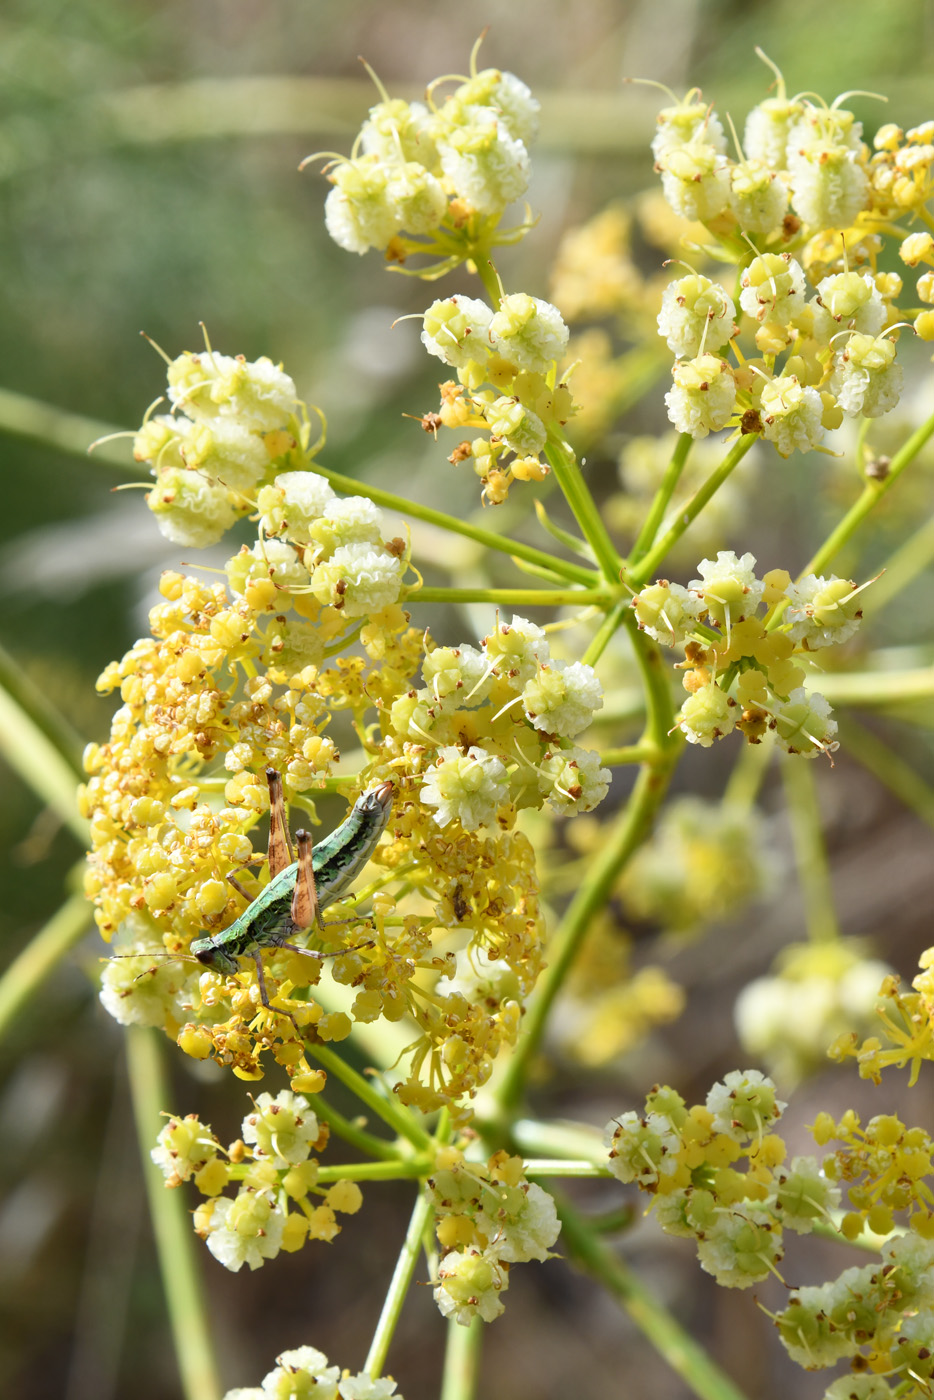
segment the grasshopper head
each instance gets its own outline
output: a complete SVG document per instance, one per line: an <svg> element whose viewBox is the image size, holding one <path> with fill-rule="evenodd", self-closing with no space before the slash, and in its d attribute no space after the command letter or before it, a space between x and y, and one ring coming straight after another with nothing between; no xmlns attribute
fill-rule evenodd
<svg viewBox="0 0 934 1400"><path fill-rule="evenodd" d="M215 972L228 975L238 972L238 962L225 949L217 944L216 936L205 935L192 942L189 951L201 964Z"/></svg>

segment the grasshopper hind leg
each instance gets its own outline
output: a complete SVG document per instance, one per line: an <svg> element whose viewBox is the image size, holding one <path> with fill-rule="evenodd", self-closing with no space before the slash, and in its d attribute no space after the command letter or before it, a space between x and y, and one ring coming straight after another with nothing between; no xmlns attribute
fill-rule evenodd
<svg viewBox="0 0 934 1400"><path fill-rule="evenodd" d="M270 816L268 854L269 878L273 879L291 864L293 859L290 840L285 815L285 807L281 775L278 771L271 767L266 769L266 776L269 789L270 803Z"/></svg>

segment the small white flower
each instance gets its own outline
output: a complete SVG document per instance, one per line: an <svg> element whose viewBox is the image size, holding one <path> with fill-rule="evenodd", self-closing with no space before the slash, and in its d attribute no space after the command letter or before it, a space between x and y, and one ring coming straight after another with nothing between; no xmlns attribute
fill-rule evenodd
<svg viewBox="0 0 934 1400"><path fill-rule="evenodd" d="M811 758L822 752L833 752L838 746L835 736L838 726L833 718L829 702L817 692L806 692L802 686L790 691L789 697L773 710L776 739L787 752Z"/></svg>
<svg viewBox="0 0 934 1400"><path fill-rule="evenodd" d="M697 566L701 577L690 582L690 590L702 600L704 609L714 623L723 626L729 621L731 625L755 613L763 595L764 583L755 576L756 558L749 552L738 558L734 551L719 551L716 560L704 559Z"/></svg>
<svg viewBox="0 0 934 1400"><path fill-rule="evenodd" d="M651 144L653 154L658 162L668 152L698 139L708 144L719 154L726 154L727 144L722 125L717 115L702 101L698 89L693 89L679 104L660 110L657 119L658 128Z"/></svg>
<svg viewBox="0 0 934 1400"><path fill-rule="evenodd" d="M493 313L483 300L456 295L432 303L424 314L421 340L429 352L451 367L462 368L472 360L482 362L489 354L491 347L489 331Z"/></svg>
<svg viewBox="0 0 934 1400"><path fill-rule="evenodd" d="M704 222L711 220L724 211L728 204L730 192L730 176L727 160L713 146L702 140L696 139L687 144L670 148L659 157L664 195L670 205L682 218Z"/></svg>
<svg viewBox="0 0 934 1400"><path fill-rule="evenodd" d="M311 583L313 595L323 604L329 604L342 610L347 618L356 618L381 609L397 600L402 586L402 561L383 547L362 542L339 546L329 559L315 565Z"/></svg>
<svg viewBox="0 0 934 1400"><path fill-rule="evenodd" d="M457 124L453 124L443 107L432 130L440 157L443 174L451 190L468 205L481 214L497 215L526 191L530 174L529 156L524 143L511 135L506 123L489 107L455 104Z"/></svg>
<svg viewBox="0 0 934 1400"><path fill-rule="evenodd" d="M826 277L818 285L818 302L814 305L813 334L815 339L826 343L841 330L852 330L870 337L878 336L885 322L885 307L880 293L870 275L853 272L845 272Z"/></svg>
<svg viewBox="0 0 934 1400"><path fill-rule="evenodd" d="M730 340L735 331L735 306L722 286L701 275L691 274L670 283L664 290L658 322L659 334L665 337L669 348L679 357L691 358L699 354L702 346L713 352Z"/></svg>
<svg viewBox="0 0 934 1400"><path fill-rule="evenodd" d="M435 1300L443 1316L452 1317L461 1325L466 1326L477 1316L488 1323L505 1311L500 1296L508 1287L510 1273L493 1250L473 1250L451 1251L442 1260L438 1270L438 1283L434 1290Z"/></svg>
<svg viewBox="0 0 934 1400"><path fill-rule="evenodd" d="M848 228L867 204L869 189L868 176L862 167L856 163L854 151L848 147L820 141L803 148L796 144L797 127L789 137L788 164L792 187L792 204L795 211L812 232L830 228Z"/></svg>
<svg viewBox="0 0 934 1400"><path fill-rule="evenodd" d="M740 228L747 233L769 233L780 227L788 207L788 191L782 179L771 170L765 161L753 157L732 167L730 174L731 184L729 206Z"/></svg>
<svg viewBox="0 0 934 1400"><path fill-rule="evenodd" d="M505 767L499 758L476 746L470 746L465 754L455 746L445 746L438 750L435 763L427 769L422 787L422 801L435 809L434 820L442 828L456 818L467 831L494 824L498 809L508 800L508 780Z"/></svg>
<svg viewBox="0 0 934 1400"><path fill-rule="evenodd" d="M799 263L788 254L768 254L756 256L744 272L741 281L740 304L743 310L757 322L775 322L783 326L794 323L805 308L805 274Z"/></svg>
<svg viewBox="0 0 934 1400"><path fill-rule="evenodd" d="M554 361L562 357L567 347L569 331L559 311L550 303L524 293L515 293L502 298L490 324L490 333L498 353L521 369L545 374Z"/></svg>
<svg viewBox="0 0 934 1400"><path fill-rule="evenodd" d="M686 640L696 628L699 617L703 609L701 597L680 585L663 580L642 589L632 600L640 628L662 645L675 646Z"/></svg>
<svg viewBox="0 0 934 1400"><path fill-rule="evenodd" d="M509 681L517 691L549 660L550 650L546 635L542 628L519 616L513 616L510 623L498 623L496 630L482 640L489 664L495 667L497 675Z"/></svg>
<svg viewBox="0 0 934 1400"><path fill-rule="evenodd" d="M216 1259L232 1272L238 1272L245 1262L254 1271L268 1259L274 1258L279 1253L285 1221L283 1213L265 1193L242 1189L235 1198L221 1197L214 1201L208 1223L207 1247Z"/></svg>
<svg viewBox="0 0 934 1400"><path fill-rule="evenodd" d="M715 739L725 737L735 726L738 708L718 686L715 681L711 681L687 698L683 704L677 721L688 742L709 748Z"/></svg>
<svg viewBox="0 0 934 1400"><path fill-rule="evenodd" d="M385 249L399 229L399 211L391 197L388 188L392 167L382 162L378 156L364 156L357 159L340 162L329 177L334 186L325 200L325 222L328 233L338 245L348 251L362 255L371 248Z"/></svg>
<svg viewBox="0 0 934 1400"><path fill-rule="evenodd" d="M286 1169L306 1160L320 1131L316 1116L310 1109L307 1099L288 1090L282 1090L274 1097L266 1092L257 1097L253 1112L244 1118L241 1131L244 1143L255 1145L255 1156L268 1161L278 1169Z"/></svg>
<svg viewBox="0 0 934 1400"><path fill-rule="evenodd" d="M261 488L257 499L261 528L267 536L285 533L296 543L310 543L309 527L320 517L335 498L332 488L324 477L313 471L293 471L277 474L274 484Z"/></svg>
<svg viewBox="0 0 934 1400"><path fill-rule="evenodd" d="M765 438L773 442L781 457L788 457L794 450L807 451L821 442L823 434L822 423L823 404L819 392L811 386L801 385L794 375L784 375L769 382L763 387L760 404L760 413Z"/></svg>
<svg viewBox="0 0 934 1400"><path fill-rule="evenodd" d="M736 385L729 365L712 354L706 353L693 359L680 361L673 368L673 387L665 396L669 419L679 432L685 432L696 438L702 438L726 426L733 412L736 396Z"/></svg>
<svg viewBox="0 0 934 1400"><path fill-rule="evenodd" d="M835 576L825 578L810 574L799 582L790 584L786 590L790 605L784 615L784 621L791 624L787 634L796 643L803 643L811 650L848 640L858 628L860 619L860 596L852 582Z"/></svg>
<svg viewBox="0 0 934 1400"><path fill-rule="evenodd" d="M545 665L527 682L522 692L523 709L534 726L545 733L572 739L591 722L595 711L603 706L602 687L592 667L585 663L567 663L558 661Z"/></svg>
<svg viewBox="0 0 934 1400"><path fill-rule="evenodd" d="M172 467L159 473L155 485L146 497L146 503L155 516L160 532L174 543L191 548L205 548L218 542L239 516L227 487L202 472Z"/></svg>
<svg viewBox="0 0 934 1400"><path fill-rule="evenodd" d="M743 145L750 159L760 159L772 170L784 170L786 166L786 155L789 133L803 111L801 103L777 97L767 99L751 109L747 117Z"/></svg>
<svg viewBox="0 0 934 1400"><path fill-rule="evenodd" d="M598 752L574 746L566 749L558 749L539 766L539 788L553 809L563 814L592 811L602 801L608 792L612 776L610 770L601 766Z"/></svg>
<svg viewBox="0 0 934 1400"><path fill-rule="evenodd" d="M843 411L851 416L861 415L871 418L880 416L895 406L898 402L902 386L902 368L896 362L896 346L892 340L854 333L836 353L834 369L829 387Z"/></svg>

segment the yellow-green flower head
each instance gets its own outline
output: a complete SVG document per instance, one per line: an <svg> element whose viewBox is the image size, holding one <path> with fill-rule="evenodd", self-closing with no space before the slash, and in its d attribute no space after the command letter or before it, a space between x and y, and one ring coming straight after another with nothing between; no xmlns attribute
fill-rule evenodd
<svg viewBox="0 0 934 1400"><path fill-rule="evenodd" d="M802 1234L811 1233L815 1224L827 1218L828 1213L839 1205L841 1193L826 1177L821 1167L812 1156L795 1156L789 1166L778 1167L775 1171L775 1201L782 1225Z"/></svg>
<svg viewBox="0 0 934 1400"><path fill-rule="evenodd" d="M204 548L218 542L239 516L227 487L201 471L170 467L160 472L156 483L146 497L146 503L155 516L161 533L176 544L193 548Z"/></svg>
<svg viewBox="0 0 934 1400"><path fill-rule="evenodd" d="M849 228L860 212L867 207L870 187L866 171L857 163L854 151L846 146L820 141L803 147L790 144L788 164L792 191L792 207L812 232L828 229Z"/></svg>
<svg viewBox="0 0 934 1400"><path fill-rule="evenodd" d="M537 134L539 104L526 84L512 73L492 68L483 71L457 88L451 99L455 105L491 107L505 124L513 137L529 146Z"/></svg>
<svg viewBox="0 0 934 1400"><path fill-rule="evenodd" d="M522 691L522 702L525 713L535 728L547 734L572 739L591 723L594 712L603 706L602 687L592 667L585 663L552 661L542 665L537 673L526 684Z"/></svg>
<svg viewBox="0 0 934 1400"><path fill-rule="evenodd" d="M551 1257L549 1251L557 1239L560 1229L554 1198L540 1186L523 1181L521 1185L502 1193L500 1208L493 1213L481 1211L477 1221L492 1240L492 1248L499 1259L506 1263L513 1264L536 1260L542 1263Z"/></svg>
<svg viewBox="0 0 934 1400"><path fill-rule="evenodd" d="M399 212L389 192L389 184L392 168L374 154L341 161L328 177L334 186L325 200L325 222L328 233L338 245L348 251L362 255L371 248L385 249L400 229Z"/></svg>
<svg viewBox="0 0 934 1400"><path fill-rule="evenodd" d="M424 314L421 339L427 350L445 363L456 368L464 367L471 361L483 362L491 351L490 326L493 313L484 301L459 295L455 295L432 303Z"/></svg>
<svg viewBox="0 0 934 1400"><path fill-rule="evenodd" d="M743 144L749 158L763 161L772 170L780 171L786 168L787 149L789 133L804 109L799 101L776 97L767 99L751 109L747 116Z"/></svg>
<svg viewBox="0 0 934 1400"><path fill-rule="evenodd" d="M144 914L129 909L124 916L120 934L113 942L117 955L105 963L101 976L100 1000L106 1011L120 1024L153 1026L182 1025L187 1017L187 1007L196 993L198 969L191 964L167 961L161 935Z"/></svg>
<svg viewBox="0 0 934 1400"><path fill-rule="evenodd" d="M656 641L665 645L674 646L684 642L695 631L703 606L701 598L681 585L662 580L644 588L633 597L633 604L640 628Z"/></svg>
<svg viewBox="0 0 934 1400"><path fill-rule="evenodd" d="M499 623L494 631L482 640L489 666L495 668L496 674L508 680L518 690L537 673L539 666L547 663L550 657L550 650L546 635L540 627L519 616L513 616L510 623Z"/></svg>
<svg viewBox="0 0 934 1400"><path fill-rule="evenodd" d="M445 105L432 127L445 183L450 192L477 213L492 216L500 215L508 205L525 194L530 176L530 161L525 144L511 134L506 123L492 108L477 105L463 106L457 102Z"/></svg>
<svg viewBox="0 0 934 1400"><path fill-rule="evenodd" d="M822 422L823 404L819 393L815 388L801 384L795 375L784 375L768 382L763 388L760 403L760 414L765 438L775 444L777 450L782 457L789 457L794 450L807 451L819 444L823 436Z"/></svg>
<svg viewBox="0 0 934 1400"><path fill-rule="evenodd" d="M722 1287L749 1288L767 1277L783 1257L781 1225L777 1223L771 1204L753 1200L743 1200L738 1209L720 1208L698 1238L697 1254L701 1268L713 1276Z"/></svg>
<svg viewBox="0 0 934 1400"><path fill-rule="evenodd" d="M402 1395L396 1392L396 1382L392 1377L386 1376L374 1378L364 1371L354 1376L346 1376L340 1381L338 1389L341 1400L403 1400ZM326 1392L315 1389L313 1393L313 1400L328 1400ZM288 1396L282 1400L291 1400Z"/></svg>
<svg viewBox="0 0 934 1400"><path fill-rule="evenodd" d="M243 428L259 433L268 433L284 427L296 410L298 400L294 381L278 366L265 357L250 363L242 356L232 357L205 350L196 354L185 352L174 360L168 368L169 399L175 407L197 421L211 423L219 416L235 418Z"/></svg>
<svg viewBox="0 0 934 1400"><path fill-rule="evenodd" d="M487 699L493 682L492 673L485 657L478 649L462 643L458 648L437 647L426 656L422 666L422 674L425 685L437 703L442 705L449 699L455 706L479 706Z"/></svg>
<svg viewBox="0 0 934 1400"><path fill-rule="evenodd" d="M230 1271L238 1272L245 1262L253 1271L280 1252L285 1221L285 1214L266 1192L245 1187L235 1198L221 1197L213 1201L211 1212L207 1219L207 1246L214 1257Z"/></svg>
<svg viewBox="0 0 934 1400"><path fill-rule="evenodd" d="M344 1386L351 1383L350 1377L340 1382L341 1370L336 1366L328 1366L328 1357L314 1347L304 1346L284 1352L278 1356L276 1368L265 1376L261 1387L238 1388L227 1393L223 1400L312 1400L338 1400L339 1395L346 1400L358 1400L356 1392L345 1391ZM394 1383L387 1381L391 1388L384 1391L387 1398L393 1395ZM359 1400L369 1400L368 1392L360 1391ZM381 1395L373 1395L373 1400L383 1400Z"/></svg>
<svg viewBox="0 0 934 1400"><path fill-rule="evenodd" d="M522 370L546 374L554 362L563 358L570 333L556 306L525 293L515 293L502 298L490 324L490 334L499 355Z"/></svg>
<svg viewBox="0 0 934 1400"><path fill-rule="evenodd" d="M604 1140L609 1150L609 1167L614 1176L625 1184L636 1182L643 1189L654 1190L661 1177L675 1175L682 1139L666 1115L650 1112L644 1117L631 1111L609 1121L604 1130Z"/></svg>
<svg viewBox="0 0 934 1400"><path fill-rule="evenodd" d="M879 417L898 404L903 382L902 368L896 361L896 345L892 339L854 333L836 353L834 369L830 382L830 390L845 413L851 416Z"/></svg>
<svg viewBox="0 0 934 1400"><path fill-rule="evenodd" d="M735 332L735 306L722 286L701 275L693 273L669 283L663 294L661 310L658 317L658 332L666 339L669 349L680 358L693 358L699 354L703 345L714 351L730 340Z"/></svg>
<svg viewBox="0 0 934 1400"><path fill-rule="evenodd" d="M732 731L739 716L736 704L718 686L714 680L702 686L684 702L679 713L678 723L688 742L709 748L715 739L724 737Z"/></svg>
<svg viewBox="0 0 934 1400"><path fill-rule="evenodd" d="M733 412L736 398L736 386L732 371L728 363L709 353L694 358L677 362L673 368L673 387L665 396L669 419L680 433L688 433L694 438L701 438L726 426Z"/></svg>
<svg viewBox="0 0 934 1400"><path fill-rule="evenodd" d="M254 1145L254 1158L268 1161L278 1169L286 1169L306 1160L320 1132L315 1114L310 1111L308 1100L287 1090L282 1090L274 1097L267 1093L260 1094L255 1101L255 1110L243 1119L241 1136L244 1143Z"/></svg>
<svg viewBox="0 0 934 1400"><path fill-rule="evenodd" d="M347 618L356 618L380 610L398 600L402 587L402 561L383 546L362 542L339 546L329 558L316 564L311 582L311 591L320 603L341 609Z"/></svg>
<svg viewBox="0 0 934 1400"><path fill-rule="evenodd" d="M883 1377L867 1372L861 1373L848 1373L839 1377L828 1386L824 1393L824 1400L892 1400L894 1393ZM931 1334L929 1330L927 1334L929 1340Z"/></svg>
<svg viewBox="0 0 934 1400"><path fill-rule="evenodd" d="M699 89L691 89L678 104L661 109L656 119L658 128L651 144L652 151L658 163L667 152L690 143L698 139L704 141L720 154L726 154L727 144L722 125L717 115L702 101Z"/></svg>
<svg viewBox="0 0 934 1400"><path fill-rule="evenodd" d="M818 692L806 692L803 687L797 687L772 711L777 741L788 752L814 758L819 753L833 751L839 746L834 738L838 727L831 715L830 703Z"/></svg>
<svg viewBox="0 0 934 1400"><path fill-rule="evenodd" d="M378 157L381 161L392 164L417 162L426 169L436 174L440 167L430 130L431 114L426 106L419 102L408 103L402 99L390 99L372 107L360 131L360 148L365 155Z"/></svg>
<svg viewBox="0 0 934 1400"><path fill-rule="evenodd" d="M706 1108L713 1116L714 1130L740 1142L752 1138L761 1138L780 1117L787 1104L778 1099L775 1084L758 1070L738 1071L729 1072L723 1081L715 1084L707 1095Z"/></svg>
<svg viewBox="0 0 934 1400"><path fill-rule="evenodd" d="M243 594L249 582L269 578L280 588L305 590L309 585L311 576L291 545L283 541L270 539L259 542L252 548L245 546L226 563L225 570L230 588L235 594Z"/></svg>
<svg viewBox="0 0 934 1400"><path fill-rule="evenodd" d="M218 1140L199 1120L196 1115L189 1115L182 1119L172 1118L159 1133L156 1147L151 1150L151 1159L171 1184L176 1185L181 1181L188 1180L216 1156L220 1146Z"/></svg>
<svg viewBox="0 0 934 1400"><path fill-rule="evenodd" d="M308 528L309 542L315 546L314 553L315 557L332 554L339 546L364 543L374 545L380 544L384 518L382 512L369 498L358 496L335 498L328 502L321 514Z"/></svg>
<svg viewBox="0 0 934 1400"><path fill-rule="evenodd" d="M766 253L755 257L744 272L741 281L740 305L745 312L757 322L775 322L783 326L794 323L805 308L805 274L799 263L789 254Z"/></svg>
<svg viewBox="0 0 934 1400"><path fill-rule="evenodd" d="M860 1344L831 1320L832 1284L796 1288L787 1307L775 1318L780 1338L791 1359L807 1369L830 1366L842 1358L856 1356ZM867 1281L873 1266L857 1267L846 1270L834 1283L845 1281L845 1288L856 1287ZM854 1376L848 1375L846 1396L854 1395Z"/></svg>
<svg viewBox="0 0 934 1400"><path fill-rule="evenodd" d="M509 1286L509 1270L492 1250L469 1249L463 1252L452 1250L442 1260L438 1270L438 1283L434 1290L435 1300L442 1315L466 1326L477 1316L489 1323L505 1310L500 1296Z"/></svg>
<svg viewBox="0 0 934 1400"><path fill-rule="evenodd" d="M417 162L411 161L398 166L390 167L386 191L389 202L394 211L398 229L413 235L431 234L441 224L448 210L448 198L436 177Z"/></svg>
<svg viewBox="0 0 934 1400"><path fill-rule="evenodd" d="M817 304L814 309L813 330L814 338L825 343L841 330L852 330L868 336L877 336L884 326L886 314L882 297L871 275L854 271L835 274L822 279L817 288Z"/></svg>
<svg viewBox="0 0 934 1400"><path fill-rule="evenodd" d="M784 621L791 624L787 633L795 643L803 643L810 650L848 640L857 630L861 616L859 594L853 582L834 576L826 578L811 574L785 589L791 603L784 615Z"/></svg>
<svg viewBox="0 0 934 1400"><path fill-rule="evenodd" d="M314 471L293 471L278 474L273 484L262 487L257 496L257 508L260 513L260 528L266 536L286 533L295 543L311 543L310 526L320 518L335 499L335 494L326 479Z"/></svg>
<svg viewBox="0 0 934 1400"><path fill-rule="evenodd" d="M557 750L542 762L539 769L539 787L554 810L560 813L589 812L602 802L608 791L612 776L610 770L601 766L598 752L573 746Z"/></svg>
<svg viewBox="0 0 934 1400"><path fill-rule="evenodd" d="M700 577L691 581L689 587L702 600L704 610L714 624L722 626L733 625L754 614L763 596L764 583L755 576L756 558L749 552L738 558L734 551L719 551L716 560L704 559L697 566Z"/></svg>
<svg viewBox="0 0 934 1400"><path fill-rule="evenodd" d="M193 421L182 416L154 415L146 419L134 439L133 454L136 461L149 463L155 475L160 470L186 465L181 450L194 425Z"/></svg>
<svg viewBox="0 0 934 1400"><path fill-rule="evenodd" d="M508 799L509 784L505 766L500 758L473 744L464 752L454 746L444 746L436 752L435 761L425 772L421 793L422 803L435 809L434 819L438 826L444 827L454 820L458 820L465 831L472 831L483 825L494 826L499 809Z"/></svg>
<svg viewBox="0 0 934 1400"><path fill-rule="evenodd" d="M486 421L493 436L501 439L511 451L521 455L535 455L543 449L547 440L547 431L540 417L513 397L501 396L485 409Z"/></svg>
<svg viewBox="0 0 934 1400"><path fill-rule="evenodd" d="M911 233L903 239L899 248L899 256L908 266L914 268L923 263L934 264L934 234L927 231Z"/></svg>
<svg viewBox="0 0 934 1400"><path fill-rule="evenodd" d="M730 185L729 206L736 219L740 229L748 233L768 233L780 228L788 207L788 191L783 180L761 159L752 157L737 164L730 169Z"/></svg>
<svg viewBox="0 0 934 1400"><path fill-rule="evenodd" d="M203 472L220 484L239 492L249 492L254 488L269 465L270 455L262 436L235 417L216 417L208 422L190 423L184 418L174 420L181 430L179 449L186 466Z"/></svg>
<svg viewBox="0 0 934 1400"><path fill-rule="evenodd" d="M843 147L858 154L862 144L862 124L856 120L853 113L842 108L817 106L805 101L800 117L789 133L789 149L798 149L829 142Z"/></svg>
<svg viewBox="0 0 934 1400"><path fill-rule="evenodd" d="M705 140L698 139L669 149L659 158L664 195L672 209L683 219L705 222L714 219L728 207L730 193L730 174L728 160Z"/></svg>

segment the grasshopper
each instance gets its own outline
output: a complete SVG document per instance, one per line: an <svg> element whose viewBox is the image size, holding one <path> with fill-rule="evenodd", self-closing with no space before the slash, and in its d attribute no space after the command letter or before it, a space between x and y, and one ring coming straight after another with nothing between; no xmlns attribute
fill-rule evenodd
<svg viewBox="0 0 934 1400"><path fill-rule="evenodd" d="M262 1004L271 1011L260 954L264 948L282 949L321 959L331 954L303 948L289 941L297 933L315 926L323 927L351 920L322 921L320 912L344 893L368 861L389 821L395 787L386 780L363 792L341 825L313 847L310 832L296 831L297 859L293 859L285 813L281 776L276 769L265 770L270 796L270 824L268 848L269 884L253 899L232 875L226 878L248 902L248 906L226 929L214 934L206 934L193 941L188 951L197 962L215 972L228 975L238 972L238 960L250 956L255 962Z"/></svg>

